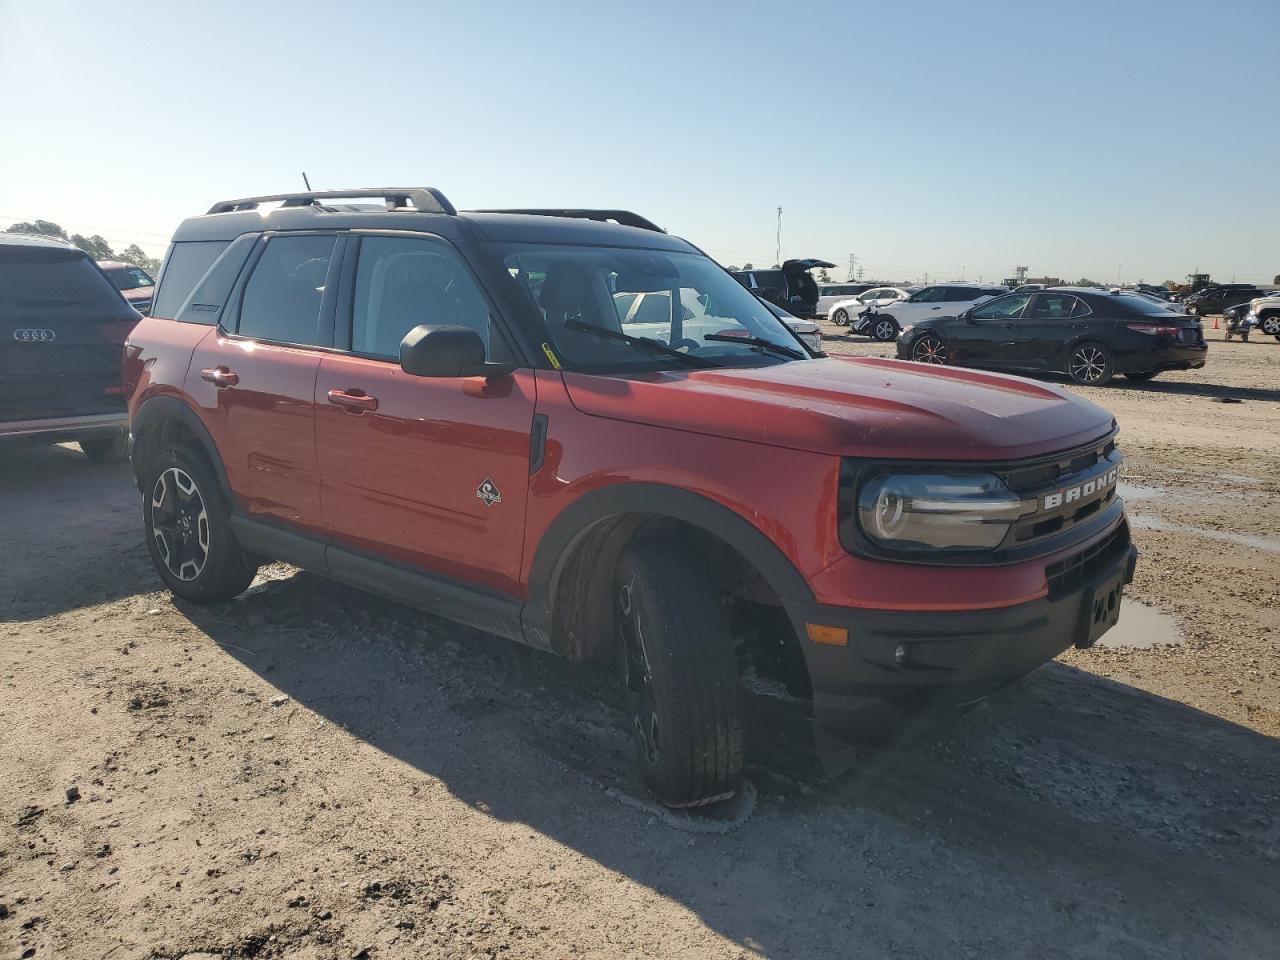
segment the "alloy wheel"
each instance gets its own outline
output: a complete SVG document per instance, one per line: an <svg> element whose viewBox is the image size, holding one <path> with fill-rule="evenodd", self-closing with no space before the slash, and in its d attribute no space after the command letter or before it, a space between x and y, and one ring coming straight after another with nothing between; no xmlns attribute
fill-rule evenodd
<svg viewBox="0 0 1280 960"><path fill-rule="evenodd" d="M845 326L849 324L849 315L843 308L835 311L832 316L832 320L836 325Z"/></svg>
<svg viewBox="0 0 1280 960"><path fill-rule="evenodd" d="M873 334L875 339L879 341L887 341L893 339L896 329L896 325L893 320L885 319L876 323Z"/></svg>
<svg viewBox="0 0 1280 960"><path fill-rule="evenodd" d="M1272 336L1280 335L1280 317L1274 316L1269 316L1262 319L1260 325L1261 330L1266 334Z"/></svg>
<svg viewBox="0 0 1280 960"><path fill-rule="evenodd" d="M177 466L165 469L156 481L151 498L151 521L152 533L160 556L168 570L181 581L192 581L199 577L208 559L209 543L209 523L204 500L193 478L184 470Z"/></svg>
<svg viewBox="0 0 1280 960"><path fill-rule="evenodd" d="M1107 366L1106 356L1100 348L1087 345L1076 350L1072 355L1069 370L1072 378L1079 382L1088 383L1096 382L1104 376Z"/></svg>
<svg viewBox="0 0 1280 960"><path fill-rule="evenodd" d="M915 344L912 350L912 359L919 362L934 364L945 364L947 360L947 348L941 341L933 337L926 337Z"/></svg>
<svg viewBox="0 0 1280 960"><path fill-rule="evenodd" d="M657 765L660 756L661 742L659 719L656 707L652 671L644 642L640 613L635 600L632 583L622 583L618 590L618 621L623 643L624 680L627 702L637 740L647 763Z"/></svg>

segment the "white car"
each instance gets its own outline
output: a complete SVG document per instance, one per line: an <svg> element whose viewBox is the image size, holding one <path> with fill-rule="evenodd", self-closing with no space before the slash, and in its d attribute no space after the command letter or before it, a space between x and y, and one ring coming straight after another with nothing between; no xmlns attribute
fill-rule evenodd
<svg viewBox="0 0 1280 960"><path fill-rule="evenodd" d="M848 326L851 322L855 322L862 313L870 308L880 308L905 300L920 288L914 287L876 287L867 290L852 298L838 301L832 304L826 315L835 325Z"/></svg>
<svg viewBox="0 0 1280 960"><path fill-rule="evenodd" d="M888 339L893 339L901 329L918 321L938 316L956 315L977 304L1009 292L1003 285L955 282L927 286L913 293L908 298L874 310L868 318L869 323L877 332L888 331L888 325L882 323L885 318L892 319L894 328Z"/></svg>
<svg viewBox="0 0 1280 960"><path fill-rule="evenodd" d="M628 292L613 294L623 332L638 336L647 336L666 341L671 331L670 296L666 291L640 293ZM707 313L706 306L695 290L682 288L681 301L686 311L683 322L684 336L699 341L704 334L722 332L725 322ZM822 353L821 329L817 322L796 317L760 297L763 305L786 324L813 353Z"/></svg>
<svg viewBox="0 0 1280 960"><path fill-rule="evenodd" d="M859 295L877 285L873 283L857 282L832 283L819 283L819 295L815 311L816 316L828 317L833 306L839 302Z"/></svg>
<svg viewBox="0 0 1280 960"><path fill-rule="evenodd" d="M1280 292L1274 291L1266 296L1253 299L1249 305L1248 316L1254 318L1257 329L1268 335L1280 338Z"/></svg>

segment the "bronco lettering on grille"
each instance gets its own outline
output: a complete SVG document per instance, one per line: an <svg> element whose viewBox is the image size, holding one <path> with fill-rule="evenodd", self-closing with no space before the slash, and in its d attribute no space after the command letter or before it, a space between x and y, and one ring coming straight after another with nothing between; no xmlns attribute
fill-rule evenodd
<svg viewBox="0 0 1280 960"><path fill-rule="evenodd" d="M1065 488L1044 496L1042 502L1042 509L1049 510L1087 498L1096 493L1100 493L1117 483L1120 467L1117 466L1105 473L1081 484Z"/></svg>

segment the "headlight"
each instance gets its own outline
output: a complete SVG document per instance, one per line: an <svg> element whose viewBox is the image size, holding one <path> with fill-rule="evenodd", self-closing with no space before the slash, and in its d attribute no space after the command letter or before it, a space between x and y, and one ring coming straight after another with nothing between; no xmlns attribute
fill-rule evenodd
<svg viewBox="0 0 1280 960"><path fill-rule="evenodd" d="M908 324L900 329L899 336L903 336L909 333L914 328L915 324Z"/></svg>
<svg viewBox="0 0 1280 960"><path fill-rule="evenodd" d="M1004 540L1012 524L1021 517L1034 512L1037 503L1017 498L998 477L987 474L890 474L874 477L862 486L858 495L858 522L866 535L882 546L892 549L974 550L995 548Z"/></svg>

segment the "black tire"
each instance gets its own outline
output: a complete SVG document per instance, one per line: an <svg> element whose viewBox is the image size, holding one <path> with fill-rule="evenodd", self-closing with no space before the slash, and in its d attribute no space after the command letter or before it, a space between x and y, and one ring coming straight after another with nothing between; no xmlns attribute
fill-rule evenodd
<svg viewBox="0 0 1280 960"><path fill-rule="evenodd" d="M119 462L128 459L128 436L123 431L112 436L88 438L77 441L82 451L89 460L96 463Z"/></svg>
<svg viewBox="0 0 1280 960"><path fill-rule="evenodd" d="M1280 314L1268 314L1261 318L1259 324L1259 328L1265 335L1280 337Z"/></svg>
<svg viewBox="0 0 1280 960"><path fill-rule="evenodd" d="M879 342L888 342L896 339L899 333L899 327L896 321L892 317L882 316L873 316L869 318L872 338Z"/></svg>
<svg viewBox="0 0 1280 960"><path fill-rule="evenodd" d="M161 449L147 467L143 489L144 530L148 548L159 575L171 592L180 598L199 604L221 603L238 595L250 585L258 566L240 547L230 527L230 511L214 473L201 455L183 445Z"/></svg>
<svg viewBox="0 0 1280 960"><path fill-rule="evenodd" d="M1114 375L1114 361L1110 352L1104 345L1093 341L1087 341L1073 347L1068 357L1066 371L1074 382L1081 385L1102 386L1110 382Z"/></svg>
<svg viewBox="0 0 1280 960"><path fill-rule="evenodd" d="M944 342L935 335L930 334L920 338L912 346L911 357L913 361L938 365L946 364L948 360L948 351Z"/></svg>
<svg viewBox="0 0 1280 960"><path fill-rule="evenodd" d="M662 803L675 807L699 806L732 796L740 786L743 757L741 693L728 616L706 567L687 550L672 541L652 540L626 547L615 566L612 603L624 693L637 746L638 762L647 786Z"/></svg>
<svg viewBox="0 0 1280 960"><path fill-rule="evenodd" d="M832 322L839 326L848 326L850 322L849 313L843 307L834 311L831 316Z"/></svg>
<svg viewBox="0 0 1280 960"><path fill-rule="evenodd" d="M1158 371L1137 371L1124 374L1127 379L1142 382L1150 381L1157 376Z"/></svg>

